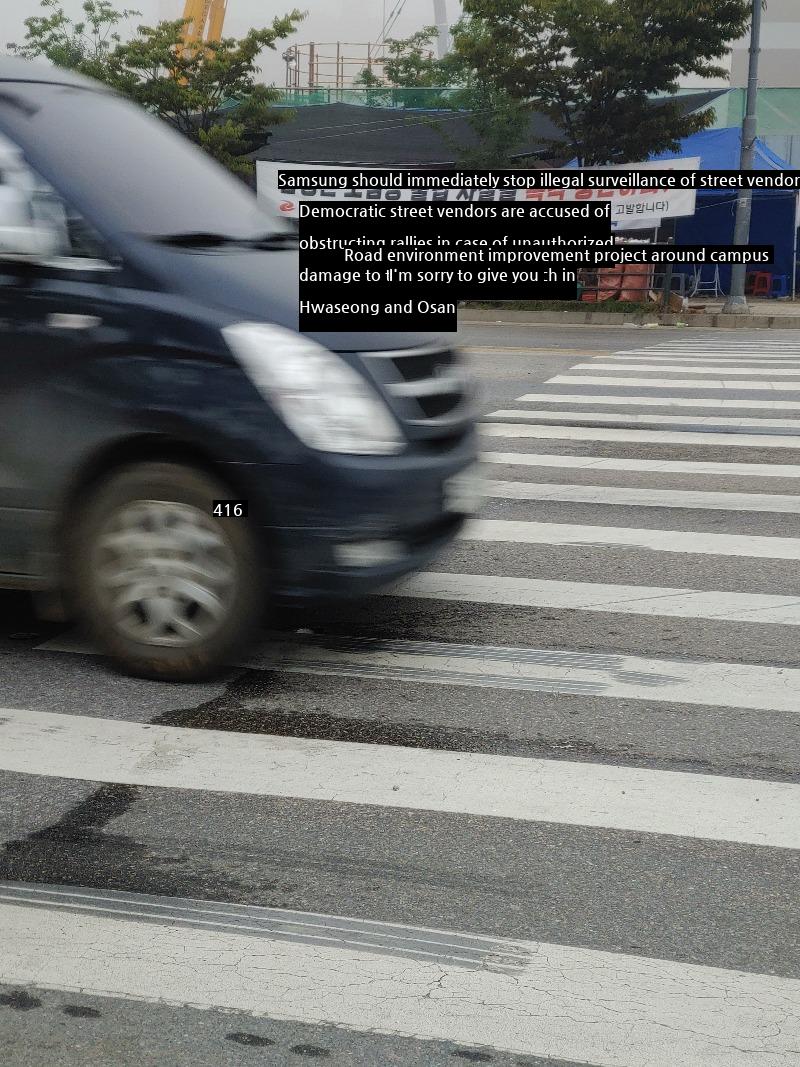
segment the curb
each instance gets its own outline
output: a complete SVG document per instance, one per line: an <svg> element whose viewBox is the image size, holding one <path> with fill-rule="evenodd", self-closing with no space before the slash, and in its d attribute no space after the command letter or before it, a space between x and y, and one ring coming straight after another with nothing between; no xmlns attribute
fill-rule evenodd
<svg viewBox="0 0 800 1067"><path fill-rule="evenodd" d="M800 315L783 316L706 314L669 314L646 316L593 312L555 312L551 311L531 312L494 309L463 309L459 314L459 324L486 322L498 324L513 324L538 323L580 325L649 325L697 327L728 329L800 329Z"/></svg>

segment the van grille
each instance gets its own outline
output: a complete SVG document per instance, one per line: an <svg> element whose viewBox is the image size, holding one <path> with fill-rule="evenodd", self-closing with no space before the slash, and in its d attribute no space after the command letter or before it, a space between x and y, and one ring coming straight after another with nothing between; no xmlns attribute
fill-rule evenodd
<svg viewBox="0 0 800 1067"><path fill-rule="evenodd" d="M395 411L404 423L412 439L438 444L445 440L455 443L462 438L469 428L473 414L473 389L458 352L453 348L431 347L360 353L368 370L390 397Z"/></svg>

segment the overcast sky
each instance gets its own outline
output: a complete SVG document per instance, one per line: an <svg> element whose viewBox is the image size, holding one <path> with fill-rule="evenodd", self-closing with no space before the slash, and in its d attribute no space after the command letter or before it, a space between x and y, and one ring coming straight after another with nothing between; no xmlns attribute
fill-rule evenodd
<svg viewBox="0 0 800 1067"><path fill-rule="evenodd" d="M225 32L238 37L255 25L263 24L295 6L309 12L295 39L299 44L307 42L350 41L360 42L377 39L382 25L384 9L389 14L400 0L345 0L229 0ZM8 41L20 41L24 35L24 19L40 12L39 0L0 0L0 50L4 51ZM183 0L114 0L117 8L134 8L141 11L143 17L132 21L150 23L162 18L179 18L183 10ZM392 34L399 37L406 36L422 26L433 23L433 0L406 0ZM284 67L279 53L265 56L262 68L267 79L283 85ZM62 0L64 10L73 17L80 14L82 0ZM455 21L460 9L460 0L447 0L448 21Z"/></svg>

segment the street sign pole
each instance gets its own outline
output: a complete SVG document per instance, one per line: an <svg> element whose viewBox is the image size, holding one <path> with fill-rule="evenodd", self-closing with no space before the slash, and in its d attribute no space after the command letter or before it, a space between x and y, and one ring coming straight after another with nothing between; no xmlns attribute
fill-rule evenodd
<svg viewBox="0 0 800 1067"><path fill-rule="evenodd" d="M749 57L749 67L745 114L742 127L740 171L753 170L757 125L758 68L759 64L762 0L753 0ZM745 264L734 264L732 268L730 294L722 309L726 314L746 314L748 310L745 292L746 268ZM738 193L733 243L737 245L749 244L752 207L752 189L740 189Z"/></svg>

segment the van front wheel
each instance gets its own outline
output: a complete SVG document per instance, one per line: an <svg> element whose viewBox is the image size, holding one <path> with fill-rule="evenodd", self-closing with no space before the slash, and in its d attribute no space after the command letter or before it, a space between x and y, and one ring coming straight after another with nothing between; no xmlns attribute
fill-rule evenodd
<svg viewBox="0 0 800 1067"><path fill-rule="evenodd" d="M246 519L224 518L213 515L213 501L232 496L222 482L200 470L174 463L144 463L118 470L95 490L74 525L71 547L72 585L76 606L97 644L125 672L142 677L171 681L193 681L211 677L242 652L263 614L267 585L256 542Z"/></svg>

